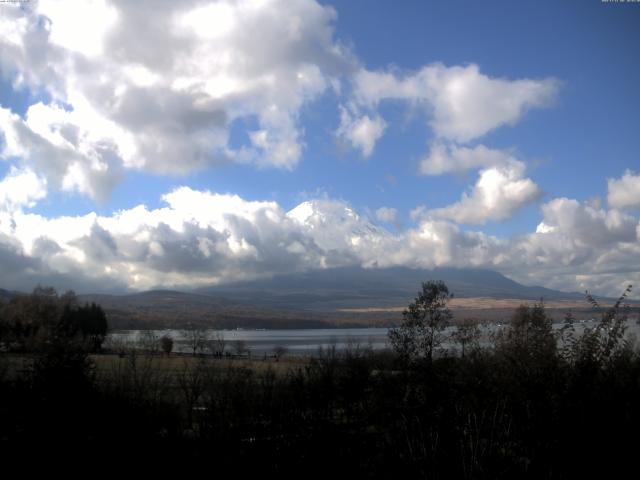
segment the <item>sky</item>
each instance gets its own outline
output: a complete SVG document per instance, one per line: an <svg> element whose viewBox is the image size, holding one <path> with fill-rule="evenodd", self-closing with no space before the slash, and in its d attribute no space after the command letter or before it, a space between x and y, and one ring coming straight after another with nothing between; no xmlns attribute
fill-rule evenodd
<svg viewBox="0 0 640 480"><path fill-rule="evenodd" d="M312 0L166 1L85 0L0 3L0 269L0 288L29 290L38 283L81 292L119 292L163 288L190 288L338 266L434 268L441 266L493 269L527 285L616 296L629 284L640 285L640 55L640 2L568 1L319 1Z"/></svg>

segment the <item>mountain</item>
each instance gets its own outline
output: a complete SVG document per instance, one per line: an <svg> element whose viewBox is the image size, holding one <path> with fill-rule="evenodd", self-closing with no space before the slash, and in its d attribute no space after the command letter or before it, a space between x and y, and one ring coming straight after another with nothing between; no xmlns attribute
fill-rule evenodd
<svg viewBox="0 0 640 480"><path fill-rule="evenodd" d="M367 269L359 267L338 268L282 275L267 279L249 281L199 289L198 293L246 304L269 306L276 308L297 308L324 311L345 308L384 307L405 305L414 298L421 286L421 282L429 280L443 280L455 297L466 298L485 297L499 299L548 300L581 299L583 295L557 291L537 286L524 286L495 271L480 269L438 268L429 270L400 267L381 269Z"/></svg>
<svg viewBox="0 0 640 480"><path fill-rule="evenodd" d="M467 300L452 306L457 317L503 321L508 319L521 301L535 301L541 299L557 304L549 310L554 318L561 319L568 308L589 307L581 294L556 291L537 286L524 286L494 271L481 269L440 268L429 270L398 267L382 269L367 269L359 267L345 267L274 276L267 279L255 280L197 289L191 292L183 292L158 290L121 296L82 296L83 301L96 301L105 307L113 325L122 328L182 328L189 324L227 328L318 328L356 326L388 326L400 320L400 310L415 298L423 281L440 280L445 282L457 300Z"/></svg>
<svg viewBox="0 0 640 480"><path fill-rule="evenodd" d="M95 302L101 305L107 313L111 327L116 329L147 328L185 328L191 326L223 328L319 328L357 326L387 326L395 323L401 318L400 311L415 298L423 281L440 280L445 282L456 298L451 306L457 318L471 318L501 321L508 319L521 301L545 299L552 317L560 320L569 308L575 312L589 307L581 294L566 293L535 286L524 286L494 271L479 269L440 268L429 270L398 267L382 269L368 269L357 267L345 267L276 276L272 278L201 288L195 291L155 290L123 295L92 294L78 296L80 302ZM0 297L8 298L19 293L0 290Z"/></svg>
<svg viewBox="0 0 640 480"><path fill-rule="evenodd" d="M197 327L233 329L238 328L267 328L271 329L294 328L324 328L337 326L330 316L301 311L291 308L276 309L250 303L239 303L225 298L195 293L166 290L155 290L125 295L109 295L97 294L79 295L78 300L82 303L94 302L102 306L107 314L110 326L115 329L140 329L149 328L158 329L171 328L175 329Z"/></svg>
<svg viewBox="0 0 640 480"><path fill-rule="evenodd" d="M16 292L13 292L3 289L0 288L0 299L7 300L8 300L16 294Z"/></svg>

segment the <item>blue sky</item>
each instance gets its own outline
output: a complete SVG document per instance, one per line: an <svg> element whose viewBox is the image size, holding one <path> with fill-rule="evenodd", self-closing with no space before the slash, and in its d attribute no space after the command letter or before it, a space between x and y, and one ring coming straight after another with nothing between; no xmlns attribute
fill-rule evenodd
<svg viewBox="0 0 640 480"><path fill-rule="evenodd" d="M640 169L638 124L640 72L640 4L592 1L490 2L452 1L408 2L357 1L171 2L163 6L103 0L85 3L73 17L71 2L0 5L0 130L4 139L0 146L0 249L11 273L3 282L10 288L46 280L63 287L123 290L169 286L186 287L345 264L478 267L496 269L524 283L613 294L640 278Z"/></svg>

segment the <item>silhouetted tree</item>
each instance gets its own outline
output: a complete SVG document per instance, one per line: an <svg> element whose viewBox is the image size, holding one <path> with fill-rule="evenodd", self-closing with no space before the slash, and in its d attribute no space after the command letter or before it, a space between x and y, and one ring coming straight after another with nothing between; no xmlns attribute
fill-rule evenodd
<svg viewBox="0 0 640 480"><path fill-rule="evenodd" d="M246 342L243 340L241 340L240 339L233 342L233 347L235 351L236 355L241 356L244 354L247 349Z"/></svg>
<svg viewBox="0 0 640 480"><path fill-rule="evenodd" d="M477 321L470 319L466 319L456 326L456 329L452 335L453 340L459 344L461 349L461 356L464 357L469 348L477 348L481 332Z"/></svg>
<svg viewBox="0 0 640 480"><path fill-rule="evenodd" d="M210 351L213 356L219 357L223 356L225 351L226 345L226 340L223 332L217 330L214 335L213 339L208 341L207 345Z"/></svg>
<svg viewBox="0 0 640 480"><path fill-rule="evenodd" d="M536 368L555 360L557 340L552 328L552 320L547 314L542 300L532 305L522 304L516 309L506 330L498 334L496 340L496 347L497 351L514 361Z"/></svg>
<svg viewBox="0 0 640 480"><path fill-rule="evenodd" d="M442 332L447 326L452 317L451 311L447 308L447 303L453 296L444 282L439 281L422 282L422 290L411 304L404 310L402 324L398 327L390 329L389 336L392 347L404 360L411 361L421 358L432 361L434 352L441 344L443 340Z"/></svg>
<svg viewBox="0 0 640 480"><path fill-rule="evenodd" d="M167 335L163 335L160 339L160 345L163 352L168 356L170 355L173 349L173 345L174 345L173 339L169 336Z"/></svg>
<svg viewBox="0 0 640 480"><path fill-rule="evenodd" d="M281 357L282 357L288 353L288 350L286 346L282 345L277 345L279 346L274 347L273 352L276 361L279 361Z"/></svg>
<svg viewBox="0 0 640 480"><path fill-rule="evenodd" d="M192 353L195 357L195 355L203 350L205 346L207 341L208 335L206 330L201 328L192 328L183 330L183 335L186 339L188 345L192 351Z"/></svg>
<svg viewBox="0 0 640 480"><path fill-rule="evenodd" d="M568 359L574 363L582 366L600 368L632 347L625 339L625 335L630 308L625 299L631 291L633 285L628 285L622 294L612 306L602 312L600 320L596 326L591 328L585 328L581 335L575 336L572 323L565 326L565 339L572 348L564 350L570 352ZM587 300L595 309L601 309L600 305L592 295L586 292Z"/></svg>
<svg viewBox="0 0 640 480"><path fill-rule="evenodd" d="M160 340L154 332L150 330L145 331L141 332L137 343L146 354L152 356L158 354L160 350Z"/></svg>
<svg viewBox="0 0 640 480"><path fill-rule="evenodd" d="M2 310L2 331L5 343L10 344L12 349L35 351L49 350L52 344L67 345L67 348L80 347L93 351L99 350L108 330L108 325L105 313L102 308L94 303L79 306L74 292L68 291L60 297L52 287L37 286L30 295L18 295L12 298Z"/></svg>

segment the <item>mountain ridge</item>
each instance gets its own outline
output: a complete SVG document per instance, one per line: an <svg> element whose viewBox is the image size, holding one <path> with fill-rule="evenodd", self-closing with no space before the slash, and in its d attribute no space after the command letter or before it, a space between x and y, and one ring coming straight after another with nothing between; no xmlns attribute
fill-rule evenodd
<svg viewBox="0 0 640 480"><path fill-rule="evenodd" d="M78 294L79 302L96 302L104 307L111 325L115 329L204 327L211 328L325 328L356 326L389 326L397 323L401 317L400 313L417 295L423 281L443 280L457 301L451 303L456 317L501 321L507 320L520 302L544 300L556 304L549 310L557 320L569 309L587 310L589 306L584 300L584 295L571 292L562 292L537 286L525 286L493 270L481 269L440 268L428 270L399 267L385 268L342 267L330 269L278 275L271 278L232 283L183 291L174 289L158 289L126 294ZM19 293L2 290L0 295L6 298Z"/></svg>
<svg viewBox="0 0 640 480"><path fill-rule="evenodd" d="M194 292L239 301L251 301L255 303L284 306L289 303L324 310L318 302L324 302L329 309L346 307L345 303L354 302L359 306L387 306L402 301L404 305L416 295L420 288L421 282L429 280L443 280L455 297L516 298L526 300L537 300L541 298L551 300L584 298L581 294L573 292L563 292L538 286L525 286L493 270L481 269L437 268L428 270L403 267L379 268L341 267L339 268L278 275L269 279L246 281L196 289Z"/></svg>

